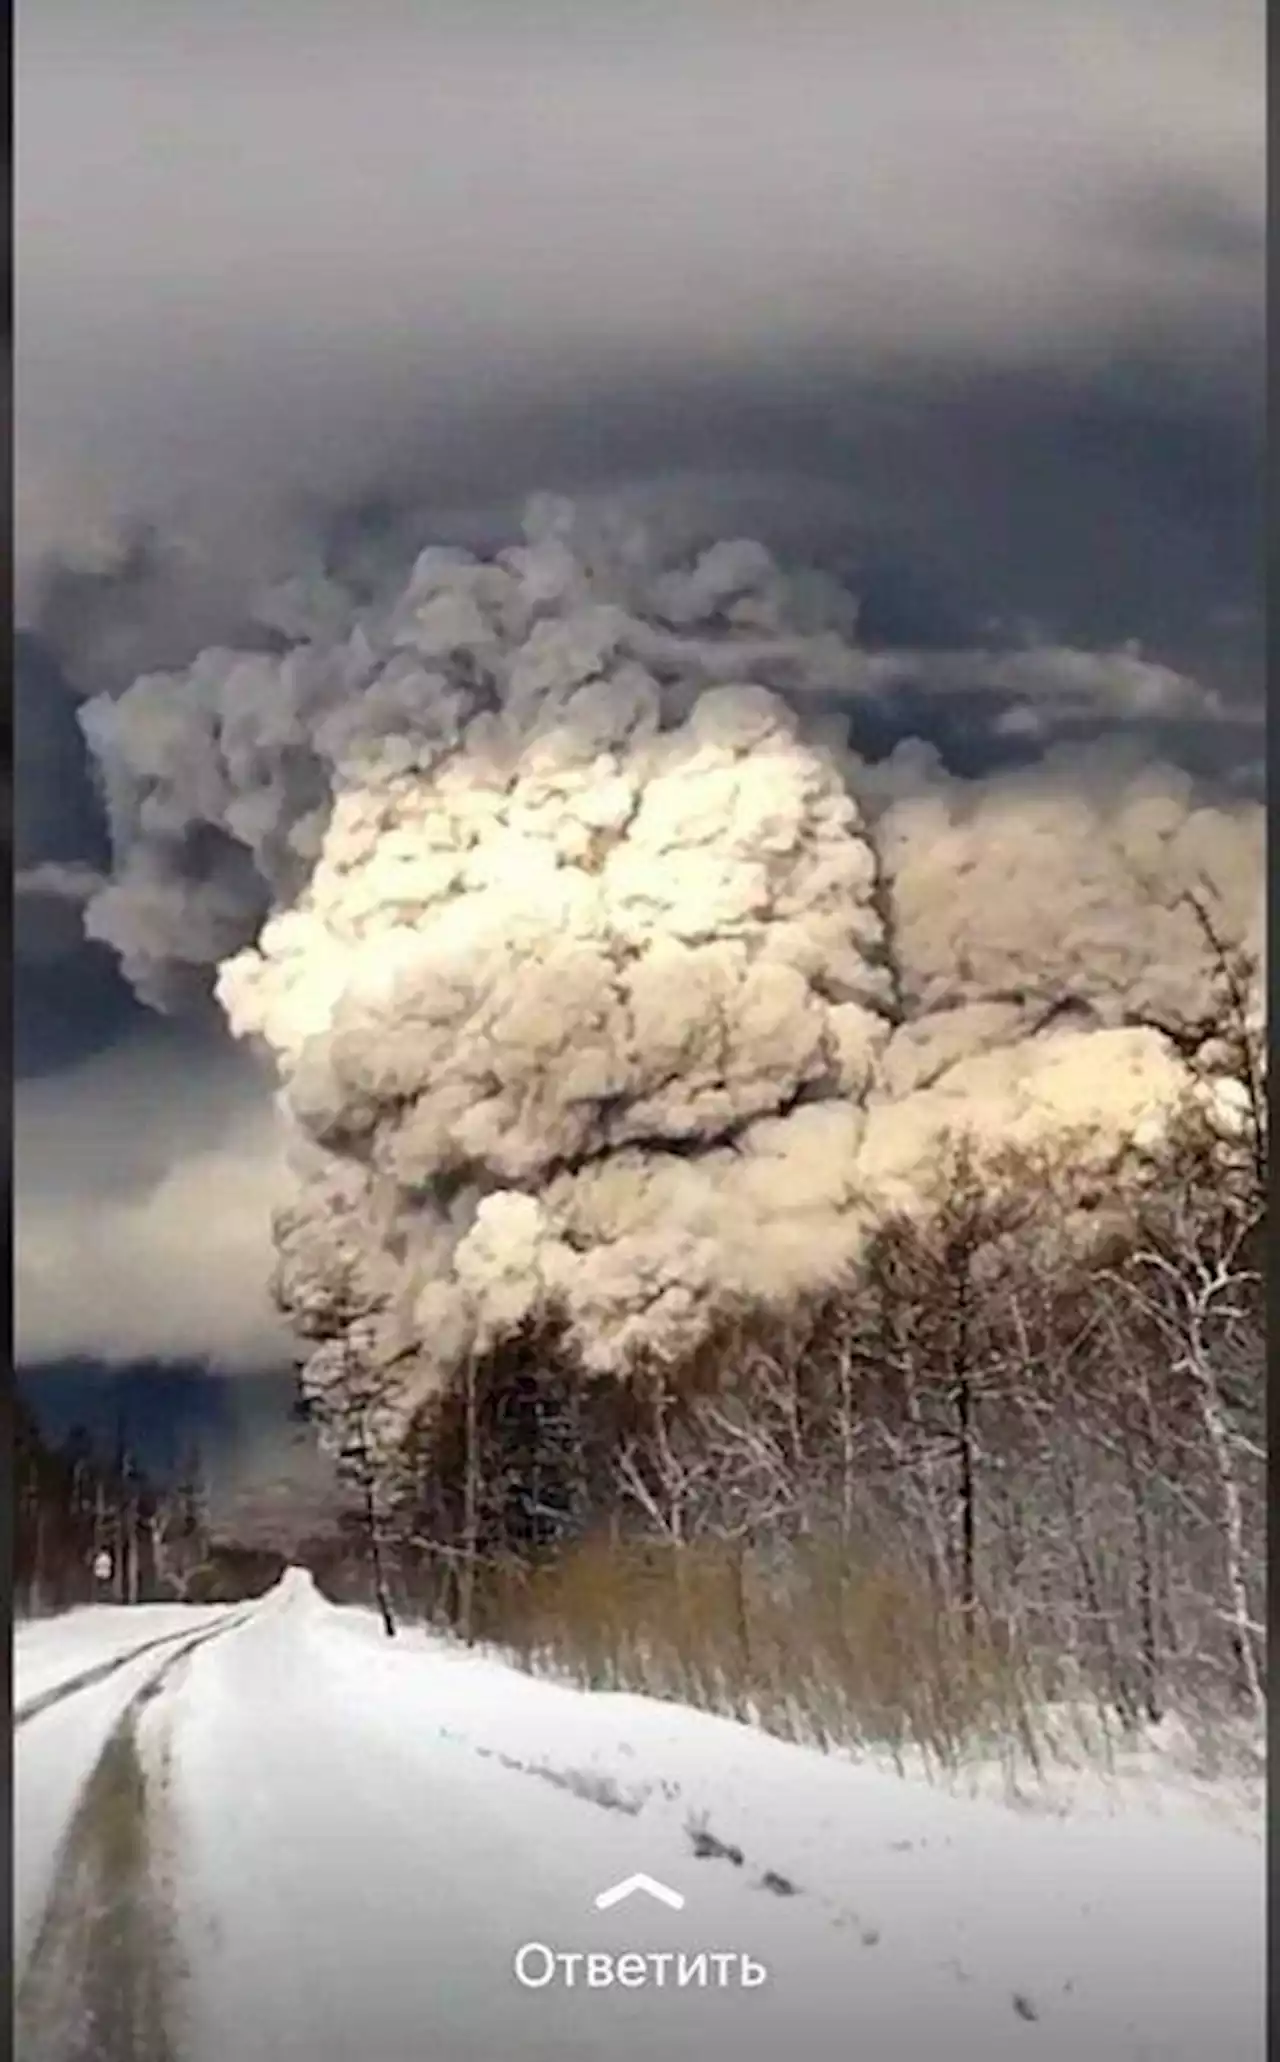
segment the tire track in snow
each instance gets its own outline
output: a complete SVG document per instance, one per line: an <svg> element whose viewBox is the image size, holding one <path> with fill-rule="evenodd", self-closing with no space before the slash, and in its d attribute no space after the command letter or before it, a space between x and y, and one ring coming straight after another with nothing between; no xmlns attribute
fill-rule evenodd
<svg viewBox="0 0 1280 2062"><path fill-rule="evenodd" d="M13 1721L15 1731L43 1713L75 1694L98 1684L150 1651L190 1639L192 1635L184 1628L146 1640L57 1684L33 1697L15 1711ZM221 1624L211 1630L225 1630Z"/></svg>
<svg viewBox="0 0 1280 2062"><path fill-rule="evenodd" d="M24 2062L177 2062L173 2023L173 1988L178 1969L156 1862L154 1800L139 1747L138 1727L141 1716L198 1648L244 1624L252 1614L245 1611L203 1631L145 1643L125 1659L176 1639L182 1641L137 1691L114 1726L82 1794L59 1853L52 1892L16 1997L16 2052Z"/></svg>

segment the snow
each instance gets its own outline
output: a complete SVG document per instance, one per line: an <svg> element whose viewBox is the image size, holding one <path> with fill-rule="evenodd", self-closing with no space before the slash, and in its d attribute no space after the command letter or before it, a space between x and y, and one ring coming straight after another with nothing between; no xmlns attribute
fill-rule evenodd
<svg viewBox="0 0 1280 2062"><path fill-rule="evenodd" d="M14 1757L14 1953L17 1972L22 1969L50 1894L59 1851L78 1800L111 1731L133 1697L183 1633L192 1634L234 1613L225 1607L172 1606L90 1607L16 1626L13 1645ZM41 1711L39 1701L114 1661L122 1665Z"/></svg>
<svg viewBox="0 0 1280 2062"><path fill-rule="evenodd" d="M13 1706L19 1715L38 1699L90 1669L116 1659L153 1640L188 1633L228 1615L227 1605L198 1606L176 1604L136 1606L88 1605L51 1617L28 1620L15 1626L13 1644Z"/></svg>
<svg viewBox="0 0 1280 2062"><path fill-rule="evenodd" d="M606 2055L614 2062L733 2053L737 2061L896 2062L1105 2057L1107 2062L1248 2062L1264 2053L1264 1858L1260 1817L1214 1820L1197 1796L1116 1785L1107 1810L1016 1811L995 1797L964 1796L872 1763L787 1744L729 1720L632 1695L583 1693L407 1627L390 1643L372 1615L328 1606L296 1570L237 1627L211 1638L173 1668L138 1724L155 1816L151 1832L180 1948L176 2048L188 2062L395 2062ZM534 1940L558 1951L736 1950L769 1966L760 1989L521 1989L511 1967L517 1948ZM685 1894L679 1914L638 1899L599 1914L595 1894L640 1869ZM25 1730L73 1725L103 1737L102 1689L77 1694ZM713 1851L696 1856L691 1827Z"/></svg>

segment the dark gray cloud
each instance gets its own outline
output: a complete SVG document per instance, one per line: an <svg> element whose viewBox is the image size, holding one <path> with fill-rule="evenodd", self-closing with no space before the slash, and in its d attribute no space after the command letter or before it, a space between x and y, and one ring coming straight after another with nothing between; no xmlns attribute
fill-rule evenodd
<svg viewBox="0 0 1280 2062"><path fill-rule="evenodd" d="M19 1359L30 1363L76 1356L122 1362L160 1359L209 1360L223 1370L251 1374L289 1366L289 1346L269 1299L271 1211L281 1194L278 1139L272 1124L269 1089L244 1053L152 1018L147 1026L72 1064L20 1081L15 1104L15 1175L20 1202L15 1229L15 1327Z"/></svg>
<svg viewBox="0 0 1280 2062"><path fill-rule="evenodd" d="M460 0L289 0L268 11L239 0L40 0L18 26L17 455L20 639L17 668L18 864L104 863L106 838L75 718L75 698L246 635L253 591L303 564L340 563L437 538L478 544L510 532L525 495L547 487L643 513L670 536L760 535L781 554L830 567L861 595L864 640L900 660L858 712L863 751L925 733L966 773L1108 728L1240 788L1256 781L1260 619L1264 9L1254 0L978 0L972 5L697 0L605 10L581 0L468 7ZM46 888L19 899L19 1069L46 1077L67 1065L90 1179L83 1183L47 1083L33 1083L24 1135L32 1265L57 1270L56 1225L81 1236L74 1196L119 1194L110 1349L160 1351L193 1242L149 1332L130 1332L147 1237L211 1175L235 1190L220 1140L257 1141L266 1099L210 1089L194 1144L185 1105L211 1062L204 1029L174 1032L154 1073L149 1030L105 949L84 945L76 899ZM1185 696L1143 706L1123 656L1083 699L1073 652L1113 654L1136 639L1141 663L1190 685ZM145 1168L118 1145L148 1080ZM50 1351L86 1350L91 1340L58 1338L56 1295L32 1326ZM1038 653L1036 682L1010 689L1006 650ZM247 1320L232 1357L259 1351Z"/></svg>
<svg viewBox="0 0 1280 2062"><path fill-rule="evenodd" d="M19 36L19 517L28 605L50 547L111 565L125 527L129 613L200 642L246 578L292 554L314 511L392 489L447 517L510 502L541 486L575 489L676 472L728 490L741 475L774 478L773 496L849 552L896 549L966 603L1109 621L1117 636L1200 633L1178 615L1250 604L1253 546L1242 543L1256 471L1261 259L1261 7L1257 0L984 1L976 6L777 4L466 9L461 0L260 10L47 1ZM186 565L140 566L132 525L151 520L185 545ZM129 658L129 627L88 613L95 665Z"/></svg>
<svg viewBox="0 0 1280 2062"><path fill-rule="evenodd" d="M194 1474L207 1487L209 1520L216 1535L289 1548L327 1522L339 1493L333 1470L310 1433L290 1415L296 1387L288 1374L270 1374L231 1384L201 1364L136 1364L122 1368L81 1360L63 1360L43 1365L24 1380L25 1396L52 1440L61 1441L78 1428L88 1433L101 1454L112 1454L120 1437L145 1474L157 1482L172 1483Z"/></svg>
<svg viewBox="0 0 1280 2062"><path fill-rule="evenodd" d="M47 1072L103 1049L143 1017L111 953L84 940L81 903L56 891L58 870L67 866L104 867L110 860L105 828L87 768L71 690L54 657L35 637L19 633L14 646L14 858L20 879L47 869L52 881L45 892L20 892L15 901L16 1004L14 1019L16 1065L19 1076Z"/></svg>

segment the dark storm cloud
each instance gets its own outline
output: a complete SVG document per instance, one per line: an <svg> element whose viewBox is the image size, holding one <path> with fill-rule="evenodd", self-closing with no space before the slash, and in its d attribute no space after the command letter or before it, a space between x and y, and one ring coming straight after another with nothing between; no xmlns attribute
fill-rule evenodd
<svg viewBox="0 0 1280 2062"><path fill-rule="evenodd" d="M221 1369L252 1373L288 1365L288 1344L269 1301L270 1213L279 1197L279 1142L271 1123L270 1092L243 1052L150 1019L148 1028L85 1060L19 1083L15 1106L15 1175L21 1203L15 1226L15 1328L18 1358L27 1363L85 1355L121 1362L169 1357L212 1360Z"/></svg>
<svg viewBox="0 0 1280 2062"><path fill-rule="evenodd" d="M47 1072L103 1049L144 1015L121 976L114 955L84 940L80 903L59 890L60 878L76 869L94 870L108 864L108 846L99 804L88 774L71 691L54 658L35 638L19 633L14 646L14 860L20 884L27 877L34 885L15 897L15 1056L18 1075Z"/></svg>
<svg viewBox="0 0 1280 2062"><path fill-rule="evenodd" d="M47 861L80 859L105 865L110 853L84 760L75 753L80 738L68 686L54 658L34 637L19 632L14 642L14 860L19 869Z"/></svg>
<svg viewBox="0 0 1280 2062"><path fill-rule="evenodd" d="M323 1525L332 1512L336 1485L333 1472L312 1435L291 1415L296 1392L291 1375L268 1373L233 1385L200 1364L138 1364L120 1368L83 1360L64 1360L43 1365L19 1381L48 1438L58 1443L78 1429L87 1433L101 1454L111 1454L119 1438L147 1476L169 1484L194 1471L207 1492L209 1520L215 1532L236 1540L288 1547Z"/></svg>
<svg viewBox="0 0 1280 2062"><path fill-rule="evenodd" d="M15 782L14 852L19 890L15 900L15 1162L21 1206L15 1235L19 1354L29 1360L100 1351L116 1361L166 1352L212 1353L224 1364L253 1370L280 1364L282 1346L266 1302L266 1227L272 1197L268 1099L253 1072L199 1021L161 1027L121 976L117 956L83 935L81 882L109 863L101 806L88 776L73 697L53 658L35 638L19 633L14 648Z"/></svg>
<svg viewBox="0 0 1280 2062"><path fill-rule="evenodd" d="M153 624L165 656L178 634L199 645L249 577L293 554L314 510L392 488L438 513L495 508L545 485L571 489L675 472L731 497L734 478L776 476L772 521L811 515L831 549L921 559L942 605L1057 614L1059 632L1103 620L1120 636L1206 637L1186 617L1250 601L1260 284L1261 9L1251 0L927 7L731 6L466 10L453 0L355 10L84 6L53 0L19 36L19 493L26 596L35 611L48 547L112 567L122 526L153 518L188 554L157 581L126 542L124 623L73 609L65 581L44 603L86 665L128 668ZM851 508L843 528L829 519L833 492Z"/></svg>
<svg viewBox="0 0 1280 2062"><path fill-rule="evenodd" d="M350 563L388 531L412 554L428 535L477 543L507 531L526 493L549 487L648 512L665 533L759 535L786 554L832 567L861 594L866 641L912 658L860 716L867 750L925 731L963 771L1034 753L1044 736L1127 732L1247 787L1259 683L1263 7L1253 0L979 0L963 8L890 0L691 0L683 6L465 5L463 0L286 1L269 11L237 0L31 0L18 30L17 481L20 611L35 633L18 662L18 863L103 863L105 837L74 717L74 697L243 634L253 589L322 555ZM266 1246L235 1243L246 1216L234 1150L266 1195L267 1103L235 1088L192 1097L208 1058L199 1034L175 1035L158 1066L111 958L81 941L76 900L44 891L19 900L19 1064L34 1074L77 1062L63 1098L32 1082L23 1135L30 1350L90 1351L59 1290L68 1251L112 1224L101 1258L105 1351L217 1350L241 1366L272 1350L263 1313L235 1300L267 1267ZM1126 661L1083 711L1062 688L1061 652L1127 643L1208 696L1135 711ZM1002 687L994 655L1010 645L1047 654L1031 701ZM141 1113L142 1161L119 1151L123 1112ZM127 1037L123 1056L79 1065Z"/></svg>

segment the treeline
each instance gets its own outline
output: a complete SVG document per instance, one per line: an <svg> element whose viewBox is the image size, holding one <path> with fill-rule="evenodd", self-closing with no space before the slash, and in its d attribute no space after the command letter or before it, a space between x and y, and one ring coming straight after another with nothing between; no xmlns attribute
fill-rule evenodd
<svg viewBox="0 0 1280 2062"><path fill-rule="evenodd" d="M48 1443L28 1402L16 1395L13 1401L14 1597L17 1617L42 1616L88 1602L229 1601L261 1593L280 1577L284 1557L212 1538L197 1454L174 1485L151 1482L132 1454L123 1427L109 1454L98 1451L86 1430L76 1428L59 1444Z"/></svg>
<svg viewBox="0 0 1280 2062"><path fill-rule="evenodd" d="M737 1311L682 1365L637 1361L627 1382L588 1378L553 1312L467 1367L394 1453L377 1436L378 1378L356 1365L328 1400L355 1495L346 1550L318 1573L331 1594L377 1594L389 1626L406 1609L593 1683L678 1695L820 1740L886 1739L951 1756L976 1738L1017 1738L1038 1753L1054 1712L1100 1712L1129 1727L1174 1712L1208 1738L1255 1729L1264 1701L1266 1127L1258 1039L1240 996L1211 1054L1220 1090L1190 1095L1158 1147L1124 1152L1104 1177L1066 1140L1050 1151L981 1157L963 1137L950 1142L923 1203L884 1217L851 1271L823 1297L784 1314Z"/></svg>

